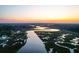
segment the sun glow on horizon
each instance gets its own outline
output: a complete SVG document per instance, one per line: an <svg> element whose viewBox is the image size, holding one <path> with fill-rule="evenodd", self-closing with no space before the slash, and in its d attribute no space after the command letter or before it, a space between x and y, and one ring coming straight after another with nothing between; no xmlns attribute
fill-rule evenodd
<svg viewBox="0 0 79 59"><path fill-rule="evenodd" d="M1 10L0 11L0 22L12 22L10 21L17 22L79 22L79 6L41 6L37 5L35 6L0 6ZM1 20L2 19L4 20Z"/></svg>

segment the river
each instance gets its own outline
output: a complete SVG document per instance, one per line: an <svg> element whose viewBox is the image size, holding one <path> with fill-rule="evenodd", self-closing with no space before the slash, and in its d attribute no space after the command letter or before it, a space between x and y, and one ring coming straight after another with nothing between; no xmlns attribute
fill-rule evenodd
<svg viewBox="0 0 79 59"><path fill-rule="evenodd" d="M20 53L46 53L47 52L45 48L45 46L41 40L34 31L27 31L27 36L28 38L26 44L17 52Z"/></svg>

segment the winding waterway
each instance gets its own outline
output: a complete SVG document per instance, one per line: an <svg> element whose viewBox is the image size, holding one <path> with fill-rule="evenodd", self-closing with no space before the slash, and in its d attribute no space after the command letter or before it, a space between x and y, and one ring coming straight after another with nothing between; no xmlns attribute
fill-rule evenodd
<svg viewBox="0 0 79 59"><path fill-rule="evenodd" d="M45 46L41 40L34 31L27 31L27 38L28 36L27 43L17 52L22 53L46 53L47 52L45 48Z"/></svg>

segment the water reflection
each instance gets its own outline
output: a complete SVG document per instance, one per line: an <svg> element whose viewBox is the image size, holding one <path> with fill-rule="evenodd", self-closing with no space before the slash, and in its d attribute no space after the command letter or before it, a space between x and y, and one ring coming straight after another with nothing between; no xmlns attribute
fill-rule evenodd
<svg viewBox="0 0 79 59"><path fill-rule="evenodd" d="M46 27L38 27L37 29L33 30L31 30L27 31L27 38L28 36L27 43L17 52L22 53L45 53L49 51L50 52L54 51L52 49L53 49L52 45L53 46L56 44L52 43L52 41L46 41L46 42L41 39L37 36L40 36L36 34L38 33L35 33L36 31L41 32L41 31L45 32L49 31L47 32L57 32L61 30L57 29L46 29ZM51 49L48 48L50 47ZM41 29L40 30L40 28L41 28ZM44 44L44 42L45 42L45 43Z"/></svg>
<svg viewBox="0 0 79 59"><path fill-rule="evenodd" d="M25 52L30 53L45 53L46 51L45 47L42 41L41 40L34 31L27 31L27 38L28 36L27 43L17 52L22 53L27 53Z"/></svg>

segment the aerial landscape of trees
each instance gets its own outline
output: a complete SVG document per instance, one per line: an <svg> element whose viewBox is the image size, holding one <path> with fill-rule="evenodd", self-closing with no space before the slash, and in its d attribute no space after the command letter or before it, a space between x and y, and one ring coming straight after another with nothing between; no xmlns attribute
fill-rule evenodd
<svg viewBox="0 0 79 59"><path fill-rule="evenodd" d="M72 52L71 49L74 50L75 53L75 50L78 52L79 51L78 48L79 47L79 41L78 40L79 40L79 36L78 36L79 34L74 32L71 32L71 31L65 31L65 30L62 30L58 32L39 32L39 31L36 31L37 34L41 39L44 43L48 53L51 50L51 52L56 53L57 52L57 53L68 53L68 52ZM78 38L76 39L76 37ZM77 41L76 40L77 40ZM72 42L73 41L73 42ZM76 43L77 42L77 43Z"/></svg>
<svg viewBox="0 0 79 59"><path fill-rule="evenodd" d="M15 26L11 25L6 25L2 24L4 25L0 25L0 52L4 53L2 52L6 53L5 52L11 53L12 51L13 53L18 51L27 41L27 37L26 33L27 35L26 30L25 31L23 26L17 26L19 25Z"/></svg>
<svg viewBox="0 0 79 59"><path fill-rule="evenodd" d="M18 51L21 47L25 45L26 42L27 44L27 37L28 39L26 31L30 30L34 30L32 29L36 26L46 26L50 28L56 29L60 29L60 31L56 32L42 31L43 32L39 31L35 31L36 35L37 34L44 44L46 49L48 53L69 53L73 52L75 53L79 53L79 29L78 31L79 27L79 24L55 24L49 23L51 24L47 23L27 23L29 24L25 23L5 23L3 24L4 23L0 24L0 53L3 52L1 53L5 52L3 53L7 52L11 53L12 51L13 53Z"/></svg>

